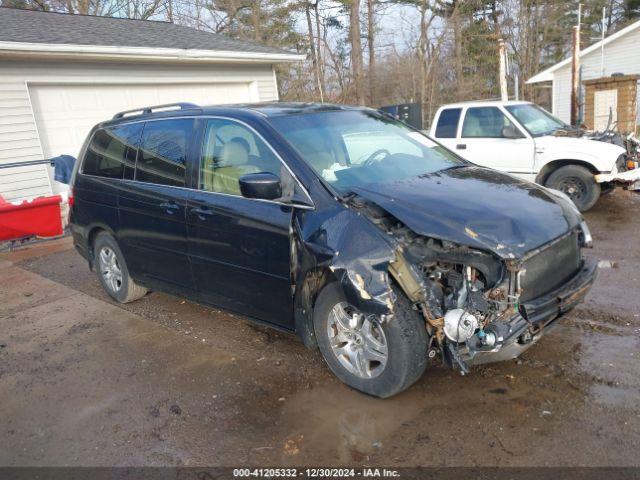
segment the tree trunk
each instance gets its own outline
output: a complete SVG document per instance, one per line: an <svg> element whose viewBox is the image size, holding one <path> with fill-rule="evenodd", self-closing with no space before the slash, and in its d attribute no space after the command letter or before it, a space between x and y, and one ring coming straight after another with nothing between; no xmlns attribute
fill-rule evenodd
<svg viewBox="0 0 640 480"><path fill-rule="evenodd" d="M305 3L305 11L308 29L308 36L310 53L313 67L313 74L315 78L314 81L315 89L319 96L322 101L322 91L320 85L320 75L319 66L316 53L316 46L314 40L314 34L310 10L310 2L307 0Z"/></svg>
<svg viewBox="0 0 640 480"><path fill-rule="evenodd" d="M368 29L367 33L369 62L369 104L372 105L376 104L376 92L375 49L374 45L375 33L375 23L374 10L375 0L367 0L367 11Z"/></svg>
<svg viewBox="0 0 640 480"><path fill-rule="evenodd" d="M358 104L365 105L365 97L363 81L363 64L361 38L360 21L360 0L350 0L350 29L349 33L351 46L351 58L355 92L356 100Z"/></svg>
<svg viewBox="0 0 640 480"><path fill-rule="evenodd" d="M175 22L174 21L173 14L173 0L168 0L167 3L167 20L171 23Z"/></svg>
<svg viewBox="0 0 640 480"><path fill-rule="evenodd" d="M254 39L257 43L261 41L261 24L260 26L261 18L261 0L255 0L253 4L251 13L252 17Z"/></svg>
<svg viewBox="0 0 640 480"><path fill-rule="evenodd" d="M321 26L319 10L319 6L320 0L316 0L314 5L314 9L316 25L316 52L318 64L318 68L320 80L320 89L323 93L326 92L325 83L325 66L323 58L321 37L322 38L321 30Z"/></svg>
<svg viewBox="0 0 640 480"><path fill-rule="evenodd" d="M427 67L426 63L427 59L427 49L428 33L427 29L428 25L426 16L427 14L427 4L425 0L420 6L420 33L418 43L419 79L421 112L423 126L425 124L427 107Z"/></svg>
<svg viewBox="0 0 640 480"><path fill-rule="evenodd" d="M462 46L462 40L459 15L455 12L452 19L454 34L454 54L455 56L454 61L456 77L456 81L457 101L462 100L463 94L463 69Z"/></svg>

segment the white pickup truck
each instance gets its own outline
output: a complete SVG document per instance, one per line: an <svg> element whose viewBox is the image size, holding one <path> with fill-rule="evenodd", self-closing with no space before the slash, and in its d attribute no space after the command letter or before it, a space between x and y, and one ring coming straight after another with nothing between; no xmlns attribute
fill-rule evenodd
<svg viewBox="0 0 640 480"><path fill-rule="evenodd" d="M569 196L581 211L586 211L594 205L602 193L612 190L617 183L635 189L640 188L640 170L637 157L630 156L626 150L620 146L594 139L588 135L575 135L576 131L540 107L530 102L514 101L478 101L446 105L438 108L429 134L442 144L473 163L503 171L563 192Z"/></svg>

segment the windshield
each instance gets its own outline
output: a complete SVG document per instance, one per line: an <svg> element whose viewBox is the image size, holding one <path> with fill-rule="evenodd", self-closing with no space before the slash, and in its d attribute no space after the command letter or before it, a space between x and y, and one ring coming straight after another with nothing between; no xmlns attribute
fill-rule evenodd
<svg viewBox="0 0 640 480"><path fill-rule="evenodd" d="M505 107L529 132L533 136L539 136L551 134L561 128L565 128L566 124L538 106L531 104L522 104L518 105L509 105Z"/></svg>
<svg viewBox="0 0 640 480"><path fill-rule="evenodd" d="M372 111L331 111L282 116L271 118L270 122L276 129L297 151L306 163L341 194L346 194L356 187L400 180L468 164L463 160L422 134L411 129L400 122Z"/></svg>

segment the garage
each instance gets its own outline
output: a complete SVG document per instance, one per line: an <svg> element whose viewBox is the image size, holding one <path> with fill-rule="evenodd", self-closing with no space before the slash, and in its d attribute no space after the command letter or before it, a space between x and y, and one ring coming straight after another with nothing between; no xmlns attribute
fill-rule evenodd
<svg viewBox="0 0 640 480"><path fill-rule="evenodd" d="M305 56L276 48L245 41L233 40L223 36L165 22L61 14L0 7L0 196L7 201L16 202L66 192L66 185L54 182L52 168L35 162L64 154L76 157L87 134L93 125L110 118L119 111L169 103L184 102L206 105L274 101L279 99L275 69L277 64L301 61Z"/></svg>
<svg viewBox="0 0 640 480"><path fill-rule="evenodd" d="M30 85L29 91L36 124L45 157L53 157L62 154L77 155L85 138L94 125L111 117L117 112L137 108L146 105L157 105L181 102L187 102L203 105L222 103L239 103L252 100L248 83L152 84L130 85L126 84L106 85L77 84L55 85Z"/></svg>

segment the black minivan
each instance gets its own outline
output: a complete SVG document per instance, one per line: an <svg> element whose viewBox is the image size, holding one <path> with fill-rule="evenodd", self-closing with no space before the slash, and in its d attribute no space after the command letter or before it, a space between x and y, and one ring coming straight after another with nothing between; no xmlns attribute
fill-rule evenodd
<svg viewBox="0 0 640 480"><path fill-rule="evenodd" d="M586 223L570 201L561 193L467 162L425 135L384 114L370 109L322 104L271 104L205 107L177 104L121 113L93 128L83 147L71 181L70 223L76 249L86 258L112 299L128 303L155 289L238 312L258 322L299 335L307 347L319 348L330 369L345 383L372 396L387 397L406 389L420 377L429 363L438 360L465 373L474 364L513 358L535 343L551 323L584 299L596 276L596 263L581 254L592 241Z"/></svg>

